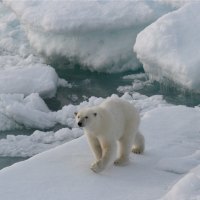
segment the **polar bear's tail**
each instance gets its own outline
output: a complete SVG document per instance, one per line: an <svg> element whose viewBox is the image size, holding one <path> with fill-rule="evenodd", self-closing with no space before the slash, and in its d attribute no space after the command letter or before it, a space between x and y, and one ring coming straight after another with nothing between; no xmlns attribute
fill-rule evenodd
<svg viewBox="0 0 200 200"><path fill-rule="evenodd" d="M138 154L140 154L144 152L145 146L145 140L143 135L139 132L138 132L135 138L133 145L132 152Z"/></svg>

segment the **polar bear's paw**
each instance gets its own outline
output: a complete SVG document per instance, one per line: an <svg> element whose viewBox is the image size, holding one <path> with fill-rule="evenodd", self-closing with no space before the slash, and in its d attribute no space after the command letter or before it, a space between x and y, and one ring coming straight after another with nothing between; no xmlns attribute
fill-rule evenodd
<svg viewBox="0 0 200 200"><path fill-rule="evenodd" d="M98 161L96 162L91 165L91 170L96 173L100 173L99 172L103 171L104 168L101 161Z"/></svg>
<svg viewBox="0 0 200 200"><path fill-rule="evenodd" d="M137 134L133 145L132 152L136 154L142 154L144 152L145 146L145 139L143 135L142 135L139 131L138 134Z"/></svg>
<svg viewBox="0 0 200 200"><path fill-rule="evenodd" d="M136 154L142 154L144 150L142 149L144 148L137 147L133 147L132 152Z"/></svg>
<svg viewBox="0 0 200 200"><path fill-rule="evenodd" d="M117 166L125 166L129 164L129 159L127 158L126 158L123 157L118 159L113 163Z"/></svg>

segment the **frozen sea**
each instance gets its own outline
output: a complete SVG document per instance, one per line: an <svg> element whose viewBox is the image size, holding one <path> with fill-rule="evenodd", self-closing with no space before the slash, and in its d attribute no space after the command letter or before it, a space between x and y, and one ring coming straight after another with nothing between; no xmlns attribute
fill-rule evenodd
<svg viewBox="0 0 200 200"><path fill-rule="evenodd" d="M200 91L199 48L200 16L199 12L200 4L198 0L189 1L185 0L141 0L121 1L109 0L105 1L97 0L47 0L0 0L0 196L4 200L77 199L97 199L176 200L200 200L200 194ZM130 164L124 167L110 166L102 173L96 174L90 170L90 164L93 159L82 130L76 125L73 113L86 106L92 106L100 104L105 98L116 95L134 105L139 111L141 118L140 131L145 135L146 145L144 154L140 155L130 154Z"/></svg>
<svg viewBox="0 0 200 200"><path fill-rule="evenodd" d="M12 10L19 14L23 19L23 13L15 4L10 1L0 2L0 65L1 74L0 79L1 108L0 109L2 115L6 115L6 122L9 118L9 123L3 123L0 133L0 169L27 158L43 150L42 148L34 153L30 150L26 154L22 143L26 143L26 139L22 140L20 137L25 136L30 137L36 130L45 131L56 131L65 127L70 127L68 123L55 123L53 118L48 120L47 125L42 124L37 126L38 121L30 118L30 122L24 122L27 118L25 113L30 111L33 116L38 109L32 110L26 109L27 103L26 96L36 92L39 93L43 100L38 97L29 98L31 102L43 101L42 106L47 106L49 110L47 112L55 112L61 110L64 106L71 105L77 106L86 101L92 96L105 98L113 94L121 96L127 92L130 94L139 93L150 97L154 95L161 95L166 102L177 105L196 106L200 104L200 95L196 93L180 87L173 83L160 83L156 81L150 80L143 70L143 66L135 59L132 60L133 65L125 64L124 67L120 60L118 64L113 63L112 59L116 59L115 55L107 53L105 56L105 62L96 65L94 68L86 67L84 59L89 60L89 58L83 58L83 62L79 60L81 57L73 59L60 55L49 55L45 51L39 54L30 46L29 42L34 34L31 35L26 26L30 25L29 22L29 18L21 23ZM152 21L164 13L174 9L160 5L159 9L149 3L145 5L136 2L135 6L139 9L145 8L148 14L147 6L152 9L155 9L150 21L144 18L139 22L144 26ZM115 33L110 32L106 39L105 32L103 37L99 39L99 46L105 51L104 43L109 39L116 38ZM25 95L24 97L15 98L4 97L4 95L9 93L14 95L19 93ZM52 50L58 51L56 48L60 45L59 40L57 46L51 46ZM136 26L139 32L142 27L138 28L138 22L130 26ZM53 143L52 147L56 146L57 139L49 143ZM123 62L126 63L129 58L125 57ZM115 52L118 57L120 56L120 49L119 52ZM36 145L39 140L35 142L35 148L40 148ZM24 112L19 111L21 105ZM136 17L142 17L138 12ZM94 29L93 25L87 29ZM124 45L122 51L127 50ZM92 64L98 62L93 59ZM14 106L16 102L21 104ZM57 29L63 28L58 25ZM80 34L83 31L80 27ZM72 43L72 48L76 44ZM93 51L92 48L87 51ZM42 77L41 74L47 74ZM30 22L34 27L35 24ZM36 117L40 117L39 113ZM10 99L13 99L9 104ZM21 143L18 144L18 139ZM110 71L106 69L113 69Z"/></svg>
<svg viewBox="0 0 200 200"><path fill-rule="evenodd" d="M186 105L191 107L196 106L200 104L200 95L185 90L180 88L178 89L172 86L163 85L158 82L154 81L152 82L148 79L143 70L135 72L130 71L123 73L111 74L95 72L91 72L87 70L75 69L68 69L56 68L56 65L55 68L59 76L69 81L72 85L72 87L59 87L57 91L56 96L52 98L44 99L47 105L52 111L56 111L61 110L63 106L71 104L78 105L82 102L89 99L92 96L97 97L101 97L105 98L113 94L116 94L120 96L127 92L130 94L134 94L136 92L150 97L154 95L162 95L164 100L169 103L176 105ZM18 130L1 131L0 138L1 140L6 138L9 135L23 135L30 136L35 131L39 128L28 128L22 127L22 129ZM29 158L29 155L21 157L19 151L19 155L10 156L6 156L6 151L5 154L0 157L0 168L8 166L16 162ZM48 131L54 131L65 127L65 125L58 125L58 124L48 129ZM44 129L38 129L42 131Z"/></svg>

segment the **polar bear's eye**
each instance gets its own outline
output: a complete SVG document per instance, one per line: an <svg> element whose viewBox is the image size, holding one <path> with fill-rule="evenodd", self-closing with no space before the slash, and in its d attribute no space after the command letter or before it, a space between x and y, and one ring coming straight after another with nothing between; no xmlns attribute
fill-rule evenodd
<svg viewBox="0 0 200 200"><path fill-rule="evenodd" d="M85 119L88 119L88 116L86 116Z"/></svg>

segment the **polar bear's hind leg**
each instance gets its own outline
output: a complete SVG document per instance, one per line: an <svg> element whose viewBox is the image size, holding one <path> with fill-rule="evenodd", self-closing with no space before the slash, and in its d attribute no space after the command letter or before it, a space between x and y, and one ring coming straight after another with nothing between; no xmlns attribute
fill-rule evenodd
<svg viewBox="0 0 200 200"><path fill-rule="evenodd" d="M129 154L131 153L133 142L134 136L131 130L132 129L127 129L126 133L122 136L118 142L119 144L119 158L113 163L116 165L127 165L129 162Z"/></svg>
<svg viewBox="0 0 200 200"><path fill-rule="evenodd" d="M140 154L144 152L145 146L145 140L143 135L139 132L138 132L135 138L133 145L132 152L136 154Z"/></svg>

